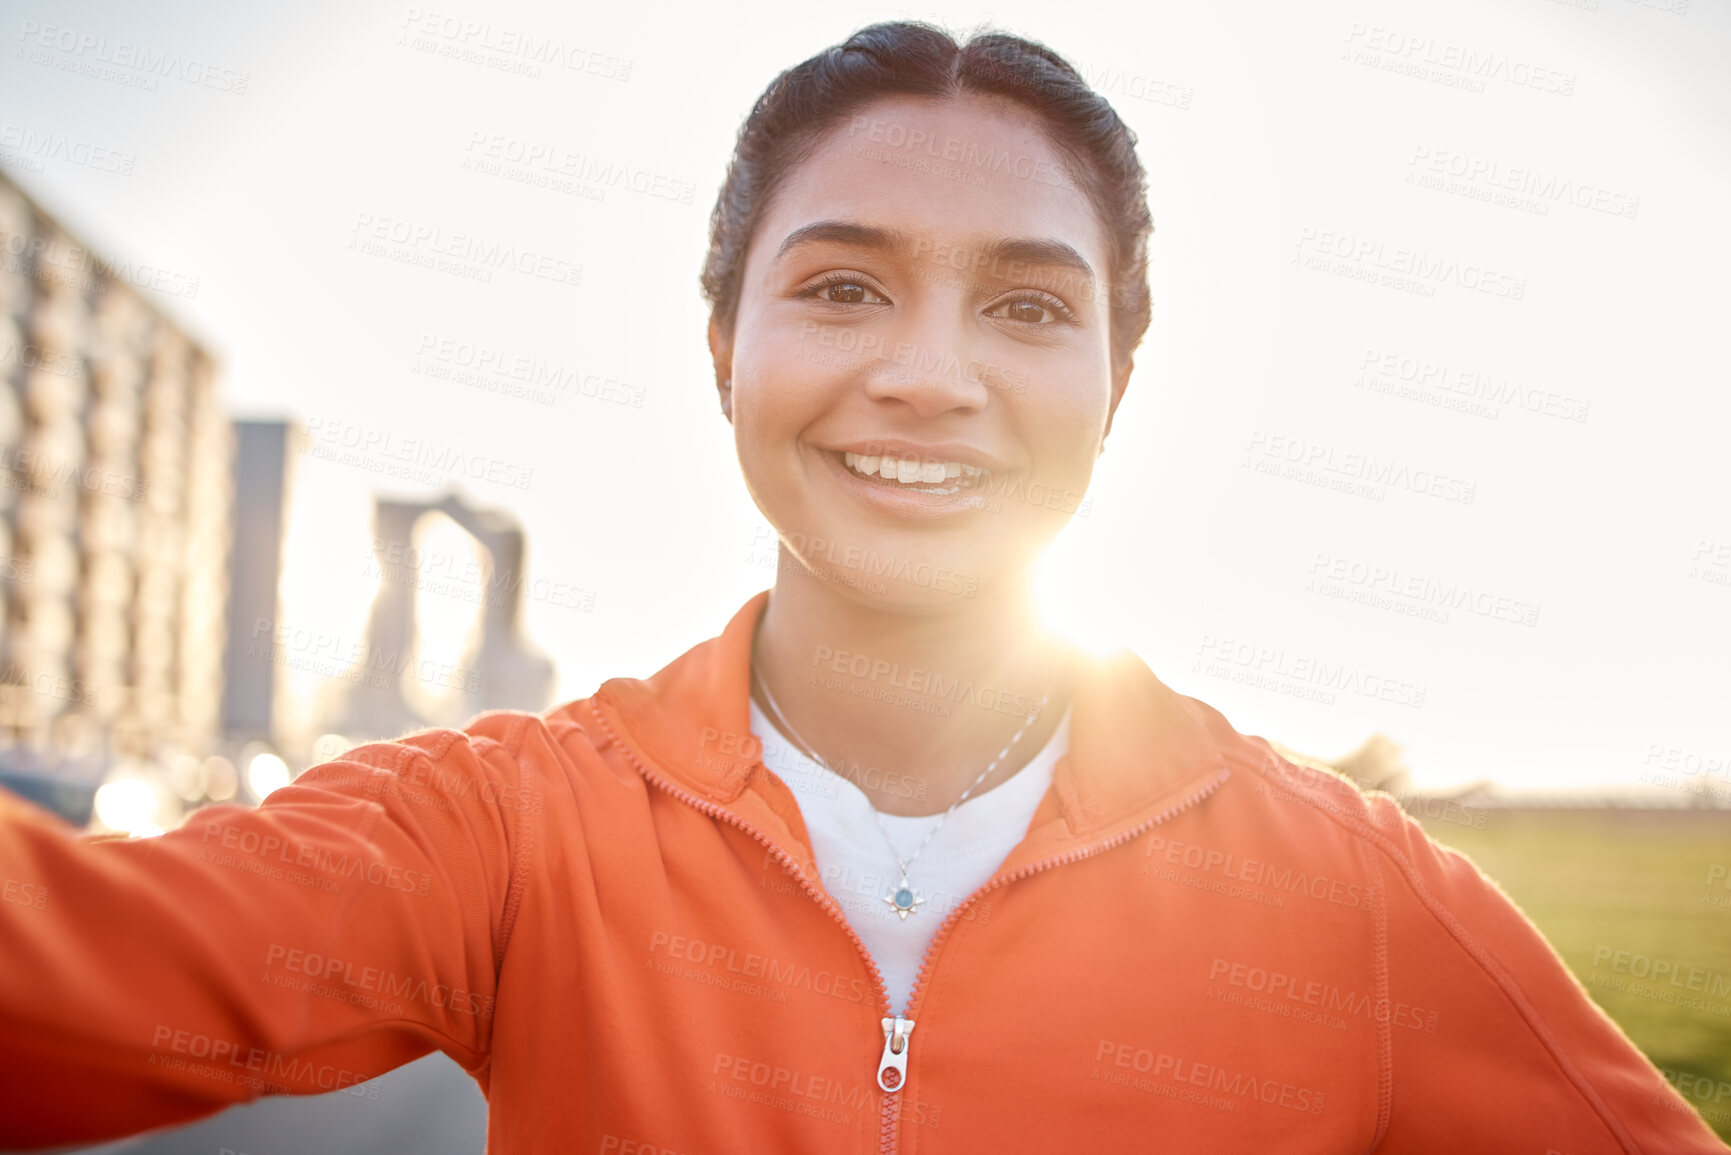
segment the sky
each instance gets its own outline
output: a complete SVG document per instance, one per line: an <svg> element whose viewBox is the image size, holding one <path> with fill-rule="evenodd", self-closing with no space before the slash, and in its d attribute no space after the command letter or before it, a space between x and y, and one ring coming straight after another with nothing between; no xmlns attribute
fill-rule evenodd
<svg viewBox="0 0 1731 1155"><path fill-rule="evenodd" d="M748 30L726 6L301 3L287 5L0 3L0 167L215 352L235 416L301 420L329 444L367 447L339 461L305 454L283 617L356 631L371 591L370 496L436 497L456 482L469 502L511 512L530 533L525 628L558 666L558 701L585 694L607 677L646 675L709 635L773 576L772 536L746 493L714 395L697 284L711 207L740 121L773 75L876 19L919 17L961 32L986 23L1043 41L1077 65L1132 126L1151 182L1153 320L1090 496L1046 559L1041 587L1053 621L1093 645L1129 645L1169 684L1220 709L1237 728L1328 758L1381 731L1402 745L1417 784L1440 789L1487 777L1519 789L1572 789L1645 780L1731 789L1731 412L1724 359L1731 190L1731 6L1690 0L1470 0L1464 3L847 5L757 4ZM394 476L392 451L462 452L475 478L431 466ZM528 388L497 367L523 364L568 384ZM519 259L497 268L473 255L503 246Z"/></svg>

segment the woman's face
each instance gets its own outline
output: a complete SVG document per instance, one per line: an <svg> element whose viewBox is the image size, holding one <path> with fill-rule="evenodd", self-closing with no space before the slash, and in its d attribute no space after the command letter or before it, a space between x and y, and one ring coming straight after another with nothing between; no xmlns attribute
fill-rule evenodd
<svg viewBox="0 0 1731 1155"><path fill-rule="evenodd" d="M969 97L947 100L897 97L873 103L835 129L786 177L748 245L733 333L710 335L744 475L755 502L806 568L855 600L886 606L934 608L1016 584L1077 508L1125 382L1110 366L1108 246L1097 212L1032 114L1008 102Z"/></svg>

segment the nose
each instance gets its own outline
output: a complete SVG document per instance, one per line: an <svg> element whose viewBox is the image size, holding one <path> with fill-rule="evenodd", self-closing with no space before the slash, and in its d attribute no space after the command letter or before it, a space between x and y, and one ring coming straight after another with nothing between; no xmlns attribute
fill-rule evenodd
<svg viewBox="0 0 1731 1155"><path fill-rule="evenodd" d="M886 355L869 367L865 390L874 401L906 406L917 418L928 419L956 412L976 412L984 407L990 397L984 374L974 356L975 340L974 318L960 292L929 293L918 305L904 307L890 333L891 343Z"/></svg>

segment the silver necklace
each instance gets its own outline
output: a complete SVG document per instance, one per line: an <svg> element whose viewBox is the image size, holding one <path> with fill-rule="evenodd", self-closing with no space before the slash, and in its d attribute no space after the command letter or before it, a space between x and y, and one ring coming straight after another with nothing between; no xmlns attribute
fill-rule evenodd
<svg viewBox="0 0 1731 1155"><path fill-rule="evenodd" d="M871 807L873 817L900 871L900 882L883 899L903 921L925 901L909 880L909 871L913 863L952 814L997 767L1037 718L1049 700L1049 692L1028 716L1013 737L972 783L950 806L911 856L904 861L899 854L876 807ZM793 728L763 679L754 668L752 675L775 715L774 721L821 766L831 773L836 773L809 742L805 741Z"/></svg>

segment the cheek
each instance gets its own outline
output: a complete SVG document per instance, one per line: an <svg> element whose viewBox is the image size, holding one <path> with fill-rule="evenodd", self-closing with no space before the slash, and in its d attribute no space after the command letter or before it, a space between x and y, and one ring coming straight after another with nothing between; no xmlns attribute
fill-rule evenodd
<svg viewBox="0 0 1731 1155"><path fill-rule="evenodd" d="M772 484L790 468L797 451L798 433L811 421L814 410L813 390L802 387L797 361L790 366L785 360L766 357L749 362L736 360L733 399L733 432L737 455L749 483L755 487Z"/></svg>
<svg viewBox="0 0 1731 1155"><path fill-rule="evenodd" d="M1067 404L1047 404L1030 409L1024 428L1039 472L1072 478L1089 474L1098 455L1100 432L1104 427L1106 408L1103 398L1070 396Z"/></svg>

